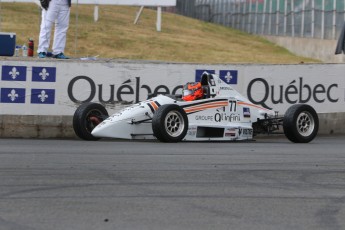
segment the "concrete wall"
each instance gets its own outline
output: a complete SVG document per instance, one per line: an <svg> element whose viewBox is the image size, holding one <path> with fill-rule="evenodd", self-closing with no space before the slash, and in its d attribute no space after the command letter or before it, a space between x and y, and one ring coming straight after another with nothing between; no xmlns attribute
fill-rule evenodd
<svg viewBox="0 0 345 230"><path fill-rule="evenodd" d="M335 51L338 40L316 39L293 37L268 36L264 36L265 38L278 45L284 47L293 53L301 56L313 58L318 59L325 63L345 63L345 54L335 55Z"/></svg>
<svg viewBox="0 0 345 230"><path fill-rule="evenodd" d="M126 61L90 61L86 62L77 60L63 61L49 59L45 60L22 58L23 59L10 58L0 61L0 138L7 138L15 137L22 138L76 138L72 125L73 114L80 102L91 101L105 103L110 114L121 109L130 103L147 99L147 94L152 92L172 94L180 89L181 84L197 80L199 75L206 70L217 74L231 86L256 104L272 108L283 115L287 108L296 103L304 103L312 105L318 113L320 118L320 134L345 134L345 97L345 79L342 75L345 71L345 64L308 64L286 65L224 64L219 65ZM39 94L35 91L39 89Z"/></svg>
<svg viewBox="0 0 345 230"><path fill-rule="evenodd" d="M13 138L76 138L73 128L72 116L50 116L28 115L0 115L0 137Z"/></svg>

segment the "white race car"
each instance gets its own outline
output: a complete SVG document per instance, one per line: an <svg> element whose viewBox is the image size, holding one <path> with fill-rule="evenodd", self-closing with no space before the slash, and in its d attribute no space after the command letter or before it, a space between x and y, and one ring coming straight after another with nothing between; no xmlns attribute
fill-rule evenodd
<svg viewBox="0 0 345 230"><path fill-rule="evenodd" d="M85 140L97 140L103 137L126 139L157 139L163 142L196 141L227 141L250 140L257 134L275 134L283 132L290 141L298 143L306 143L312 141L317 134L319 125L317 113L311 106L304 104L294 104L286 112L284 116L279 116L277 112L255 105L223 81L216 75L204 72L200 80L203 90L203 98L195 101L183 101L180 96L172 95L159 95L128 107L110 116L103 105L90 102L82 104L75 112L73 119L73 128L78 137Z"/></svg>

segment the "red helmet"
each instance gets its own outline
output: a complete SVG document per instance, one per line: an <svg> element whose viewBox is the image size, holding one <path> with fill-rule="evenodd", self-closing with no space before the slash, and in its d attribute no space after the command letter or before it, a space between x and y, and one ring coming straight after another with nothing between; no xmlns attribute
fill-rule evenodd
<svg viewBox="0 0 345 230"><path fill-rule="evenodd" d="M182 99L185 101L192 101L197 99L201 99L203 96L203 91L202 86L200 82L190 82L186 84L183 89L183 94Z"/></svg>

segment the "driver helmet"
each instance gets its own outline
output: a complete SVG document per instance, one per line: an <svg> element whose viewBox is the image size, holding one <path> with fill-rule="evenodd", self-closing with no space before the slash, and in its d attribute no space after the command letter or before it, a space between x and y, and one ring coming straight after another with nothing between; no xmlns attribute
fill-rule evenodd
<svg viewBox="0 0 345 230"><path fill-rule="evenodd" d="M186 84L185 83L183 90L183 94L182 99L185 101L191 101L195 100L200 99L203 97L203 90L202 86L200 82L190 82Z"/></svg>

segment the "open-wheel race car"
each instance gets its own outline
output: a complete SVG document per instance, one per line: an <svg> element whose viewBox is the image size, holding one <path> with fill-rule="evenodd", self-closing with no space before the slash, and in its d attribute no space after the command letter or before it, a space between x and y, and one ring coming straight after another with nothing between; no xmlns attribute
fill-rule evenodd
<svg viewBox="0 0 345 230"><path fill-rule="evenodd" d="M297 104L290 106L283 117L276 112L254 104L220 79L217 75L204 72L198 85L202 88L202 97L195 100L184 100L185 92L181 95L154 95L146 100L130 106L110 116L104 106L98 103L88 102L80 105L74 113L73 122L73 127L77 136L85 140L97 140L103 137L125 139L157 139L163 142L196 141L226 141L251 140L257 134L284 134L291 141L297 143L306 143L312 141L317 134L319 125L317 113L310 105L302 104Z"/></svg>

